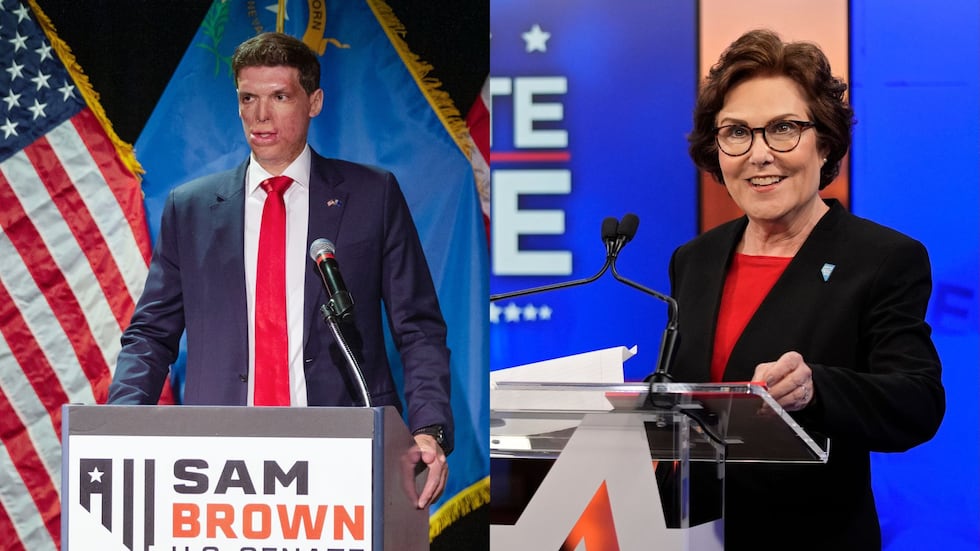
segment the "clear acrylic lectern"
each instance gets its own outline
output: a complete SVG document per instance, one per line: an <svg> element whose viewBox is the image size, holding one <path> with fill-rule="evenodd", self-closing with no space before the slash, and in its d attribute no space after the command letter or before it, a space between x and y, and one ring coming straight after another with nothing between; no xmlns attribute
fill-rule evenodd
<svg viewBox="0 0 980 551"><path fill-rule="evenodd" d="M586 548L689 550L722 550L725 462L826 462L830 441L807 433L773 399L760 384L748 383L691 384L675 383L562 383L497 381L491 391L490 447L492 463L491 550L552 549L574 551L584 542ZM601 544L615 542L616 548Z"/></svg>

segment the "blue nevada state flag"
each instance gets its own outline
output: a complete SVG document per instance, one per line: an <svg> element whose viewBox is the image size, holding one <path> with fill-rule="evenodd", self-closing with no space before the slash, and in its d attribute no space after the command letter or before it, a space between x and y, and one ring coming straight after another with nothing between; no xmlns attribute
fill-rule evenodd
<svg viewBox="0 0 980 551"><path fill-rule="evenodd" d="M392 171L399 180L418 228L449 329L449 346L452 351L452 402L456 425L456 449L449 458L450 476L444 496L433 509L432 528L433 537L458 515L489 501L487 346L487 244L473 174L468 156L465 124L449 100L424 74L427 67L410 53L398 34L402 28L387 6L379 1L294 2L287 6L282 31L301 38L321 55L324 110L312 123L309 144L321 155L375 165ZM239 119L230 59L236 45L257 33L276 30L278 8L272 0L262 3L246 0L215 0L136 144L137 157L145 170L144 187L151 234L155 237L161 208L170 188L197 177L236 166L249 155ZM392 364L399 365L396 352L392 354Z"/></svg>

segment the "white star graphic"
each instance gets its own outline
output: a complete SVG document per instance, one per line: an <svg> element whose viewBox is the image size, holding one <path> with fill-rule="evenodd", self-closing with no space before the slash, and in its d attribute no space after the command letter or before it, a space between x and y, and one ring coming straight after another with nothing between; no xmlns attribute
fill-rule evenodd
<svg viewBox="0 0 980 551"><path fill-rule="evenodd" d="M35 120L39 117L46 117L45 109L47 105L46 103L40 104L36 98L34 101L34 105L28 108L34 115L32 120Z"/></svg>
<svg viewBox="0 0 980 551"><path fill-rule="evenodd" d="M534 24L530 31L521 34L526 44L525 49L527 53L536 51L545 52L547 51L547 42L550 38L551 34L542 30L539 24Z"/></svg>
<svg viewBox="0 0 980 551"><path fill-rule="evenodd" d="M18 31L15 36L11 40L10 38L10 42L14 47L14 53L20 50L18 49L26 49L26 42L28 38L27 36L21 36Z"/></svg>
<svg viewBox="0 0 980 551"><path fill-rule="evenodd" d="M504 309L505 320L509 323L516 322L520 322L520 317L521 309L517 305L513 303L509 303Z"/></svg>
<svg viewBox="0 0 980 551"><path fill-rule="evenodd" d="M48 81L51 75L42 73L39 73L37 76L29 79L37 85L38 92L41 88L50 88Z"/></svg>
<svg viewBox="0 0 980 551"><path fill-rule="evenodd" d="M66 82L62 87L57 90L63 93L63 101L69 98L74 96L74 86Z"/></svg>
<svg viewBox="0 0 980 551"><path fill-rule="evenodd" d="M490 303L489 308L490 315L490 319L491 323L495 324L499 323L500 319L500 315L502 314L503 310L495 303Z"/></svg>
<svg viewBox="0 0 980 551"><path fill-rule="evenodd" d="M11 66L5 69L9 73L11 74L11 81L12 81L19 77L22 77L22 70L24 67L24 65L19 65L14 61Z"/></svg>
<svg viewBox="0 0 980 551"><path fill-rule="evenodd" d="M542 305L538 310L538 316L540 320L550 320L552 316L553 310L546 305Z"/></svg>
<svg viewBox="0 0 980 551"><path fill-rule="evenodd" d="M53 59L51 52L51 48L50 44L44 42L41 47L34 51L40 56L40 62L42 62L46 59Z"/></svg>
<svg viewBox="0 0 980 551"><path fill-rule="evenodd" d="M11 110L15 107L19 106L19 99L21 96L21 94L16 94L11 90L9 90L7 96L2 99L7 103L7 111Z"/></svg>
<svg viewBox="0 0 980 551"><path fill-rule="evenodd" d="M87 473L90 477L90 482L102 482L102 478L103 472L99 471L98 467L95 467L93 470Z"/></svg>
<svg viewBox="0 0 980 551"><path fill-rule="evenodd" d="M537 310L533 304L529 304L523 308L523 316L525 321L533 321L537 319Z"/></svg>
<svg viewBox="0 0 980 551"><path fill-rule="evenodd" d="M271 5L266 7L266 10L272 12L278 16L278 3ZM285 18L284 16L285 21L289 21L288 13L289 13L287 8L288 0L284 3Z"/></svg>
<svg viewBox="0 0 980 551"><path fill-rule="evenodd" d="M4 131L4 139L8 138L12 134L16 136L19 134L15 130L18 124L6 119L6 124L0 126L0 130Z"/></svg>
<svg viewBox="0 0 980 551"><path fill-rule="evenodd" d="M17 9L12 12L18 16L18 24L24 19L28 17L29 13L26 6L22 5Z"/></svg>

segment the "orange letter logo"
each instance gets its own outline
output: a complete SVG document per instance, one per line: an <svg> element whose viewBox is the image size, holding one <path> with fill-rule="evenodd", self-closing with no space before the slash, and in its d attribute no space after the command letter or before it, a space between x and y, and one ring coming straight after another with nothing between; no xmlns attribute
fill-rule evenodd
<svg viewBox="0 0 980 551"><path fill-rule="evenodd" d="M602 483L561 547L559 551L574 551L584 539L584 551L620 551L616 534L606 482Z"/></svg>

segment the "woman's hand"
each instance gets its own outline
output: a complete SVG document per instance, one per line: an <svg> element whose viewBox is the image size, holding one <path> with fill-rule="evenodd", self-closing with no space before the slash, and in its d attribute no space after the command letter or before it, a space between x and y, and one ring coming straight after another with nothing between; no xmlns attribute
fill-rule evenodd
<svg viewBox="0 0 980 551"><path fill-rule="evenodd" d="M767 386L769 394L787 411L798 411L806 407L814 398L815 387L813 386L812 371L798 352L791 351L783 354L779 359L774 362L761 363L756 367L752 380L764 382Z"/></svg>

